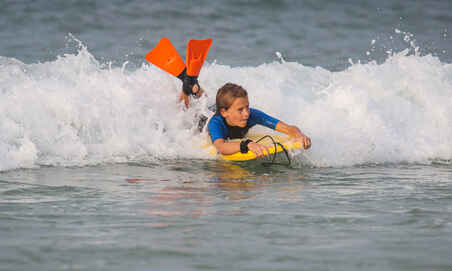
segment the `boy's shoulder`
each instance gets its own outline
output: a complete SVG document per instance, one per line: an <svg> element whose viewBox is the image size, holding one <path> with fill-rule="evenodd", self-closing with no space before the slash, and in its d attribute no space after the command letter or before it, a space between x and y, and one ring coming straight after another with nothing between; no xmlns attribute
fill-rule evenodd
<svg viewBox="0 0 452 271"><path fill-rule="evenodd" d="M259 113L263 111L257 110L259 109L251 108L250 106L249 110L250 108L250 114Z"/></svg>
<svg viewBox="0 0 452 271"><path fill-rule="evenodd" d="M223 117L219 114L214 114L210 119L210 121L219 121L223 120Z"/></svg>
<svg viewBox="0 0 452 271"><path fill-rule="evenodd" d="M216 114L214 115L210 118L210 119L208 123L209 128L210 127L214 125L214 126L223 125L224 121L222 120L224 119L220 114Z"/></svg>

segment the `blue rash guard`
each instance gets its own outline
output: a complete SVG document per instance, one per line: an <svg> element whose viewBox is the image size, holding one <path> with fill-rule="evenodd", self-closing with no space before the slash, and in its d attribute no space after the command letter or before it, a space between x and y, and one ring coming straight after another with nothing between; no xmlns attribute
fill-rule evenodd
<svg viewBox="0 0 452 271"><path fill-rule="evenodd" d="M246 134L250 128L257 124L259 124L274 130L279 120L272 117L259 110L250 107L250 114L247 123L246 127L230 126L227 124L225 119L219 114L214 115L210 120L208 124L208 129L210 137L211 137L212 143L216 140L220 138L224 139L228 139L243 138Z"/></svg>

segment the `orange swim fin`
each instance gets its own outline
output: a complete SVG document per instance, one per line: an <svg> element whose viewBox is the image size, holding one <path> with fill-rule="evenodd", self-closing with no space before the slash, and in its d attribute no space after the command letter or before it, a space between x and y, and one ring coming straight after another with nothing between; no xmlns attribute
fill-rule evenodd
<svg viewBox="0 0 452 271"><path fill-rule="evenodd" d="M179 77L179 76L183 77L182 73L185 69L185 64L183 60L173 45L168 38L164 37L159 41L156 47L152 50L145 56L146 60L163 70L183 80L184 79Z"/></svg>
<svg viewBox="0 0 452 271"><path fill-rule="evenodd" d="M205 40L190 40L187 45L186 64L187 69L186 74L189 76L198 76L207 55L213 39L207 39Z"/></svg>

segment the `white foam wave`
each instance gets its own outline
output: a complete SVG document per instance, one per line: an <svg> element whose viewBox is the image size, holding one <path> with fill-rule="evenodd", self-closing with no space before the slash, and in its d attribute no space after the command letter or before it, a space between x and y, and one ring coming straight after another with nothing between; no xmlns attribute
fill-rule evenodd
<svg viewBox="0 0 452 271"><path fill-rule="evenodd" d="M281 61L253 67L233 67L207 63L199 78L209 97L199 100L192 109L186 111L176 102L182 83L147 63L133 71L127 70L127 62L121 67L112 67L98 62L82 45L78 53L60 56L54 61L27 65L15 59L0 57L0 170L34 167L41 165L81 166L101 163L183 158L209 158L197 147L203 138L194 135L196 130L195 114L206 111L207 104L212 103L217 89L226 82L235 82L245 87L249 92L251 105L290 124L298 125L313 141L312 149L302 154L316 166L343 166L366 163L401 162L427 162L433 159L452 159L452 117L452 66L431 55L410 54L408 50L390 55L384 63L353 64L345 71L331 72L321 68L308 67L298 63Z"/></svg>

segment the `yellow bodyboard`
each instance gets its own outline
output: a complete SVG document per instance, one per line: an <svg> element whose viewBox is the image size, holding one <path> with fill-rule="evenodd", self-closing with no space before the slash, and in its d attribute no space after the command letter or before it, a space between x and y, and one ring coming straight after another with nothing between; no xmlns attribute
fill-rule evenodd
<svg viewBox="0 0 452 271"><path fill-rule="evenodd" d="M222 159L230 161L246 161L255 159L258 157L251 151L246 152L248 153L243 153L239 152L232 154L228 155L224 155L218 154L215 147L211 144L207 144L202 147L205 148L209 148L209 153L214 156L217 156ZM285 136L274 135L270 135L275 141L283 145L286 150L288 151L296 149L302 148L300 142L296 141ZM284 151L282 147L278 145L275 146L270 139L267 138L259 142L259 144L267 145L269 152L266 156L271 155L277 153ZM255 135L245 137L247 138L256 141L261 138L265 136L265 133L260 135ZM236 140L240 142L240 139Z"/></svg>

